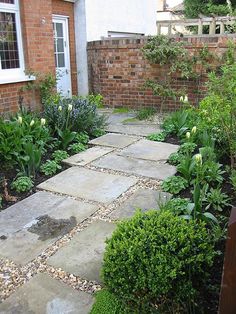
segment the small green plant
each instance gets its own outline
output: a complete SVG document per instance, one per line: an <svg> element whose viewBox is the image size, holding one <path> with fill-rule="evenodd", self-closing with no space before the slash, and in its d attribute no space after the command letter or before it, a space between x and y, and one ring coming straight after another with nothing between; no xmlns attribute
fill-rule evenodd
<svg viewBox="0 0 236 314"><path fill-rule="evenodd" d="M157 111L153 108L144 108L140 109L137 113L137 119L141 120L145 120L152 117L156 112Z"/></svg>
<svg viewBox="0 0 236 314"><path fill-rule="evenodd" d="M119 223L112 236L107 242L102 272L105 285L111 293L128 305L136 313L156 313L155 311L158 307L158 313L189 313L188 309L196 306L197 302L199 287L205 284L204 280L216 254L214 250L214 243L204 222L191 220L187 221L174 215L170 212L159 212L154 210L144 213L138 212L132 218ZM201 313L202 310L196 309L196 313ZM197 287L195 286L196 278L198 278Z"/></svg>
<svg viewBox="0 0 236 314"><path fill-rule="evenodd" d="M78 132L76 136L75 137L75 141L81 143L85 145L89 142L89 137L87 133L81 132L79 134Z"/></svg>
<svg viewBox="0 0 236 314"><path fill-rule="evenodd" d="M95 104L97 108L102 108L104 107L103 96L100 94L90 94L85 98L88 99L89 103L94 104Z"/></svg>
<svg viewBox="0 0 236 314"><path fill-rule="evenodd" d="M172 212L173 214L178 215L182 215L186 213L186 209L188 205L190 202L190 200L186 198L172 198L162 205L160 207L161 210L168 210Z"/></svg>
<svg viewBox="0 0 236 314"><path fill-rule="evenodd" d="M169 192L172 194L177 194L181 192L183 190L188 187L188 181L185 179L179 176L171 176L173 177L169 177L164 181L163 182L161 186L162 188L165 192Z"/></svg>
<svg viewBox="0 0 236 314"><path fill-rule="evenodd" d="M26 176L22 176L17 178L12 182L12 188L18 192L18 193L27 192L31 190L33 186L33 182L31 178Z"/></svg>
<svg viewBox="0 0 236 314"><path fill-rule="evenodd" d="M57 151L53 152L52 156L56 163L58 163L58 164L62 162L62 160L63 160L69 157L69 155L66 151L60 150L55 150Z"/></svg>
<svg viewBox="0 0 236 314"><path fill-rule="evenodd" d="M127 113L131 110L130 109L125 107L121 107L119 108L115 108L113 111L113 113Z"/></svg>
<svg viewBox="0 0 236 314"><path fill-rule="evenodd" d="M126 309L120 300L113 294L104 288L103 290L98 291L95 295L95 302L91 311L90 314L130 314L130 310Z"/></svg>
<svg viewBox="0 0 236 314"><path fill-rule="evenodd" d="M74 143L70 145L68 149L74 154L77 154L78 153L86 150L86 146L84 144L80 143Z"/></svg>
<svg viewBox="0 0 236 314"><path fill-rule="evenodd" d="M54 160L48 160L43 164L42 164L40 168L41 172L45 174L46 176L50 175L54 175L57 171L58 169L59 171L62 167Z"/></svg>
<svg viewBox="0 0 236 314"><path fill-rule="evenodd" d="M190 183L193 176L193 174L195 167L195 162L193 158L191 156L187 155L185 157L184 155L177 167L177 170L182 176L184 178Z"/></svg>
<svg viewBox="0 0 236 314"><path fill-rule="evenodd" d="M222 183L224 179L223 175L225 172L222 168L222 164L214 162L215 161L208 161L203 165L203 169L205 177L206 182L211 183Z"/></svg>
<svg viewBox="0 0 236 314"><path fill-rule="evenodd" d="M165 141L166 135L166 133L165 132L162 132L158 133L154 133L147 136L147 140L148 139L152 141L156 141L161 142Z"/></svg>
<svg viewBox="0 0 236 314"><path fill-rule="evenodd" d="M190 142L186 142L182 144L179 149L178 152L181 154L191 155L195 150L197 148L197 144Z"/></svg>
<svg viewBox="0 0 236 314"><path fill-rule="evenodd" d="M179 164L183 157L183 155L177 152L175 153L173 153L169 156L168 161L169 164L177 166Z"/></svg>
<svg viewBox="0 0 236 314"><path fill-rule="evenodd" d="M206 194L206 195L203 201L207 206L206 205L206 209L210 209L210 208L217 211L222 212L226 207L230 206L230 199L227 194L223 193L221 189L219 188L211 188Z"/></svg>
<svg viewBox="0 0 236 314"><path fill-rule="evenodd" d="M230 176L230 180L232 184L234 191L235 195L236 193L236 170L233 169Z"/></svg>
<svg viewBox="0 0 236 314"><path fill-rule="evenodd" d="M97 137L99 137L105 134L106 134L105 130L101 129L96 129L92 132L92 136L96 138Z"/></svg>

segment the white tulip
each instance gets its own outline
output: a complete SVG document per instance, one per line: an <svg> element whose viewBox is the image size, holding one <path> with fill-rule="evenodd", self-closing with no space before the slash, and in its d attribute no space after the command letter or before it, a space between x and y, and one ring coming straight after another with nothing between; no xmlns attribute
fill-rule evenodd
<svg viewBox="0 0 236 314"><path fill-rule="evenodd" d="M41 119L41 126L44 126L46 123L46 119L42 118Z"/></svg>
<svg viewBox="0 0 236 314"><path fill-rule="evenodd" d="M31 128L35 123L35 121L33 119L30 123Z"/></svg>

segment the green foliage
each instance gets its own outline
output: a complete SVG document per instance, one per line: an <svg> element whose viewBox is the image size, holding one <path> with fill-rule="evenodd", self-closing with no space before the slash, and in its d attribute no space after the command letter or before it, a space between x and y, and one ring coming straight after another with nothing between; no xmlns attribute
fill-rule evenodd
<svg viewBox="0 0 236 314"><path fill-rule="evenodd" d="M43 164L42 164L40 168L41 172L45 174L46 176L53 175L58 171L56 170L60 170L62 167L54 160L48 160Z"/></svg>
<svg viewBox="0 0 236 314"><path fill-rule="evenodd" d="M113 111L113 113L127 113L131 110L129 108L123 107L118 107L120 108L115 108Z"/></svg>
<svg viewBox="0 0 236 314"><path fill-rule="evenodd" d="M57 150L53 152L52 156L56 163L58 163L58 164L62 162L62 160L63 160L69 157L69 154L65 151L61 150Z"/></svg>
<svg viewBox="0 0 236 314"><path fill-rule="evenodd" d="M148 139L152 141L164 142L162 141L164 141L166 137L166 133L164 131L159 133L154 133L147 136L147 140Z"/></svg>
<svg viewBox="0 0 236 314"><path fill-rule="evenodd" d="M198 18L200 14L208 16L213 14L216 15L220 16L224 16L228 14L232 14L230 7L227 5L226 0L184 0L185 14L186 18ZM235 8L235 5L232 0L233 7L234 6Z"/></svg>
<svg viewBox="0 0 236 314"><path fill-rule="evenodd" d="M146 213L140 212L130 219L119 223L110 240L107 240L106 252L104 256L103 273L104 282L106 286L118 299L123 301L138 313L148 313L155 312L154 308L158 308L159 313L182 313L187 312L188 307L195 307L195 301L198 296L198 289L203 283L206 276L206 272L212 265L215 254L214 247L210 236L203 222L186 221L168 212L150 211Z"/></svg>
<svg viewBox="0 0 236 314"><path fill-rule="evenodd" d="M70 129L66 128L63 130L57 128L57 132L58 138L59 138L61 142L61 146L63 150L66 150L70 143L74 141L75 138L77 133L73 131L70 131Z"/></svg>
<svg viewBox="0 0 236 314"><path fill-rule="evenodd" d="M157 111L153 108L143 108L139 110L138 109L137 116L136 115L137 119L141 120L145 120L151 118L156 112Z"/></svg>
<svg viewBox="0 0 236 314"><path fill-rule="evenodd" d="M166 192L170 192L172 194L177 194L183 190L188 187L188 181L180 176L171 176L173 177L168 177L161 185L162 189Z"/></svg>
<svg viewBox="0 0 236 314"><path fill-rule="evenodd" d="M91 104L95 104L97 108L102 108L104 107L103 96L100 94L89 94L89 95L85 97L89 102Z"/></svg>
<svg viewBox="0 0 236 314"><path fill-rule="evenodd" d="M196 149L197 148L197 144L196 144L192 142L186 142L184 143L183 143L180 147L178 151L179 154L189 155L193 154L193 153Z"/></svg>
<svg viewBox="0 0 236 314"><path fill-rule="evenodd" d="M174 214L180 216L178 215L182 215L186 214L186 209L188 205L190 202L190 200L186 198L172 198L160 206L161 210L168 210Z"/></svg>
<svg viewBox="0 0 236 314"><path fill-rule="evenodd" d="M104 290L98 291L95 295L95 302L91 311L90 314L130 314L130 310L127 310L123 305L118 298L106 289L102 289Z"/></svg>
<svg viewBox="0 0 236 314"><path fill-rule="evenodd" d="M209 74L208 91L208 96L201 101L200 106L200 111L201 119L203 127L205 126L210 131L212 135L216 140L219 145L223 146L226 152L230 156L231 162L231 167L233 168L236 162L236 92L236 62L232 65L226 65L221 68L222 72L220 75L213 72L214 73Z"/></svg>
<svg viewBox="0 0 236 314"><path fill-rule="evenodd" d="M230 198L226 195L228 194L223 193L221 189L219 188L214 188L216 189L211 188L206 194L204 199L203 202L207 205L206 208L207 209L211 208L212 209L218 211L223 211L223 209L231 205L229 204Z"/></svg>
<svg viewBox="0 0 236 314"><path fill-rule="evenodd" d="M99 137L105 134L106 133L105 130L101 129L95 129L91 135L93 136L91 137L97 138L95 137Z"/></svg>
<svg viewBox="0 0 236 314"><path fill-rule="evenodd" d="M188 183L190 183L193 176L193 174L195 167L195 163L194 158L193 160L191 156L183 156L183 157L177 167L178 174L179 172L183 178L187 180Z"/></svg>
<svg viewBox="0 0 236 314"><path fill-rule="evenodd" d="M89 142L89 137L87 133L81 132L79 133L77 133L75 137L75 141L81 143L85 145Z"/></svg>
<svg viewBox="0 0 236 314"><path fill-rule="evenodd" d="M76 154L80 152L85 151L87 147L83 144L81 143L74 143L69 146L69 150L74 154Z"/></svg>
<svg viewBox="0 0 236 314"><path fill-rule="evenodd" d="M75 98L70 99L60 98L56 104L51 101L46 102L44 108L45 109L44 113L51 129L53 134L56 135L59 129L62 133L66 130L71 132L86 133L90 136L93 136L94 132L97 132L97 130L103 130L106 124L106 120L105 116L98 113L96 105L91 103L86 99L82 99L73 97Z"/></svg>
<svg viewBox="0 0 236 314"><path fill-rule="evenodd" d="M33 182L31 178L26 176L21 176L19 177L13 181L11 187L19 193L26 192L30 191L31 190L33 186Z"/></svg>
<svg viewBox="0 0 236 314"><path fill-rule="evenodd" d="M230 180L232 184L234 191L235 195L236 193L236 170L233 169L230 176Z"/></svg>
<svg viewBox="0 0 236 314"><path fill-rule="evenodd" d="M179 164L183 157L183 155L177 152L175 153L173 153L169 156L168 161L169 164L177 166Z"/></svg>

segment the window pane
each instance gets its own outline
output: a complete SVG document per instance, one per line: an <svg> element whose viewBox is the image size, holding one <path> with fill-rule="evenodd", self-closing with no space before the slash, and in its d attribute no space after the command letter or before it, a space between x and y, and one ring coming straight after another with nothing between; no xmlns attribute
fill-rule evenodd
<svg viewBox="0 0 236 314"><path fill-rule="evenodd" d="M58 59L58 67L60 68L61 67L65 67L65 64L64 53L60 54L57 55Z"/></svg>
<svg viewBox="0 0 236 314"><path fill-rule="evenodd" d="M62 23L56 23L56 37L63 37L63 30Z"/></svg>
<svg viewBox="0 0 236 314"><path fill-rule="evenodd" d="M0 4L1 3L14 4L16 2L13 0L0 0Z"/></svg>
<svg viewBox="0 0 236 314"><path fill-rule="evenodd" d="M63 39L57 39L57 52L64 52L64 43Z"/></svg>
<svg viewBox="0 0 236 314"><path fill-rule="evenodd" d="M2 12L0 12L0 52L1 68L4 69L8 69L19 68L20 66L18 49L17 40L16 26L15 15L14 13Z"/></svg>

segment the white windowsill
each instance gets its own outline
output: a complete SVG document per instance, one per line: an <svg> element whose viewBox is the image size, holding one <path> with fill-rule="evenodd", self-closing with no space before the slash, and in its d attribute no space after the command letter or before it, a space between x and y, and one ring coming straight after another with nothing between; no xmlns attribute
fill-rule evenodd
<svg viewBox="0 0 236 314"><path fill-rule="evenodd" d="M21 75L20 76L0 78L0 84L8 84L22 82L32 81L36 79L36 77L35 76Z"/></svg>

